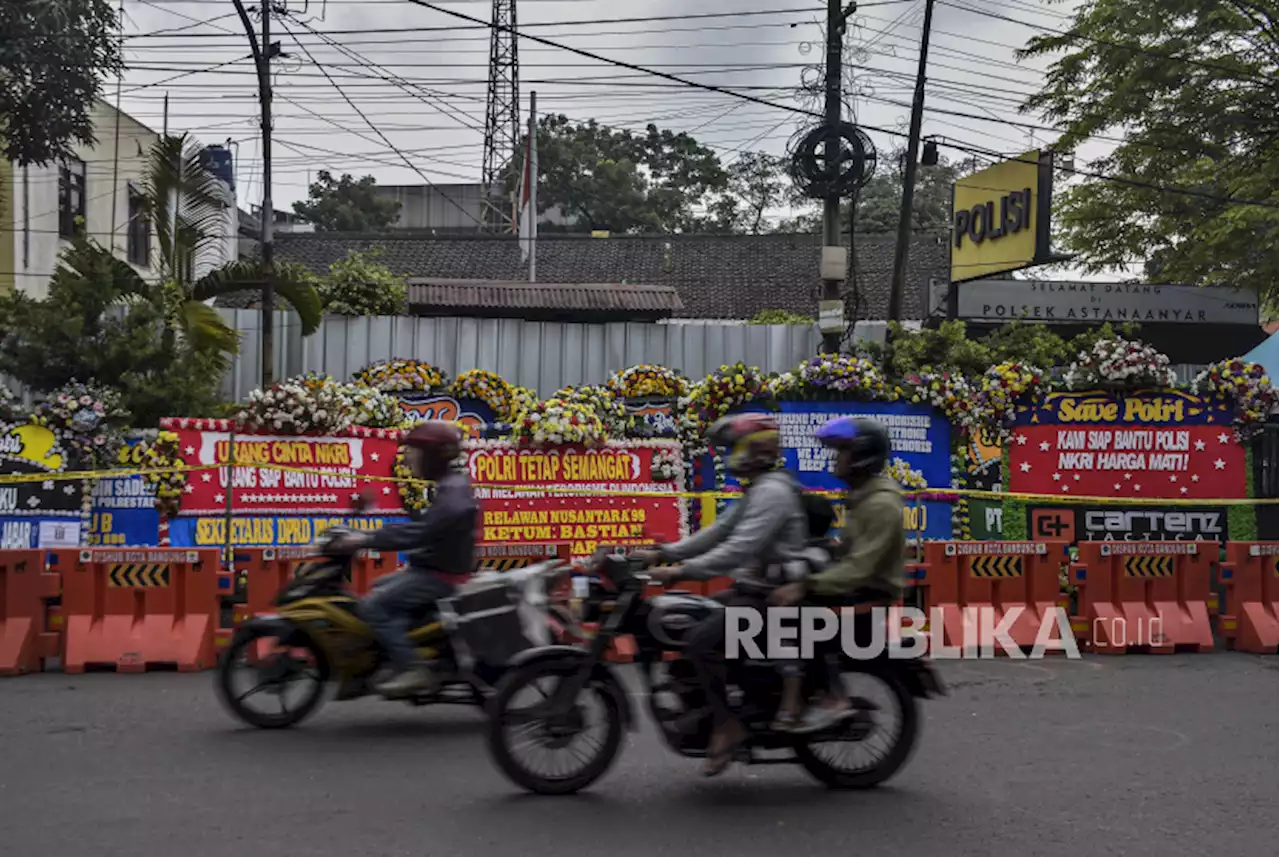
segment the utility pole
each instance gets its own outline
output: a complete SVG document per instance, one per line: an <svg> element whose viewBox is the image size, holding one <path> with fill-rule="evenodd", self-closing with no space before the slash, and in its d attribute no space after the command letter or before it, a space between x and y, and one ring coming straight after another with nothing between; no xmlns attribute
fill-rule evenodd
<svg viewBox="0 0 1280 857"><path fill-rule="evenodd" d="M926 0L918 68L909 129L908 144L904 171L902 204L896 244L888 314L890 321L901 321L902 299L905 288L906 270L911 234L914 187L917 169L925 89L927 58L935 0Z"/></svg>
<svg viewBox="0 0 1280 857"><path fill-rule="evenodd" d="M270 60L275 53L270 38L271 0L261 0L261 44L241 0L232 0L248 36L257 71L260 101L263 168L263 200L261 214L261 268L263 280L261 291L261 316L262 388L268 388L274 381L274 354L273 221L271 141L271 107L272 99L270 69Z"/></svg>
<svg viewBox="0 0 1280 857"><path fill-rule="evenodd" d="M820 308L820 327L823 331L822 351L838 354L844 329L844 307L840 289L847 269L847 249L841 244L840 227L840 197L830 190L824 199L823 218L824 245L822 262L823 286ZM852 3L847 13L841 8L841 0L827 0L825 86L824 123L830 132L824 144L823 159L829 180L833 181L839 169L842 146L841 140L836 132L842 120L841 83L842 79L843 39L847 14L851 14L854 8Z"/></svg>

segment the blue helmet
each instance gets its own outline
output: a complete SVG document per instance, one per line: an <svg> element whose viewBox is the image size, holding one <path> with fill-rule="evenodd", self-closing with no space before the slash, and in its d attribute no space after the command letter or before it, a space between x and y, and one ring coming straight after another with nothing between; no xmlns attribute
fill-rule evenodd
<svg viewBox="0 0 1280 857"><path fill-rule="evenodd" d="M879 422L865 417L845 416L828 421L816 431L815 436L823 445L841 451L847 451L850 455L850 469L854 475L863 473L870 474L879 473L887 463L891 448L891 442L887 431Z"/></svg>

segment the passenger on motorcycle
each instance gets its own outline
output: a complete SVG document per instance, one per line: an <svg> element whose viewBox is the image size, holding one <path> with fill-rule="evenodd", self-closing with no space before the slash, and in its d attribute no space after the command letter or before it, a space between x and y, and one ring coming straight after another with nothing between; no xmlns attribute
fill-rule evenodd
<svg viewBox="0 0 1280 857"><path fill-rule="evenodd" d="M845 500L845 520L841 547L847 552L824 570L773 591L768 601L775 605L792 605L803 602L832 607L897 603L905 589L903 503L899 484L884 473L891 447L888 432L877 421L859 417L841 417L824 424L815 434L822 443L836 451L835 473L850 487ZM838 685L829 688L825 698L817 708L818 714L833 719L849 709L849 701Z"/></svg>
<svg viewBox="0 0 1280 857"><path fill-rule="evenodd" d="M451 595L472 573L477 507L467 475L451 468L461 452L462 433L451 422L429 421L417 425L404 438L405 461L414 478L437 483L432 505L409 522L387 526L371 534L352 534L335 543L332 549L353 552L363 549L408 553L408 567L379 579L360 606L361 614L384 647L391 673L374 688L387 698L400 698L431 690L436 679L428 668L414 663L415 651L410 635L413 616L426 606Z"/></svg>
<svg viewBox="0 0 1280 857"><path fill-rule="evenodd" d="M745 486L742 498L711 526L682 541L638 554L646 563L679 562L679 566L655 571L652 578L661 582L679 579L704 580L726 575L739 579L763 580L805 549L807 528L800 487L791 474L779 468L780 442L776 420L765 414L743 414L720 419L708 431L708 442L728 453L726 464L730 472ZM716 726L708 748L706 775L716 775L729 765L734 750L748 735L747 730L729 708L725 682L720 670L725 636L725 611L716 611L690 634L687 654L695 665ZM764 606L761 596L744 594L731 601L737 606Z"/></svg>

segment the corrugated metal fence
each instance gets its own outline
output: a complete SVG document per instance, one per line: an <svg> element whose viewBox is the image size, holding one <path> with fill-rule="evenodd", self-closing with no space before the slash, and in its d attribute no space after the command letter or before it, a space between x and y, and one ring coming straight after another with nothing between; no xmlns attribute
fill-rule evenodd
<svg viewBox="0 0 1280 857"><path fill-rule="evenodd" d="M275 372L278 379L306 372L322 372L344 381L368 363L395 357L422 359L453 375L474 368L489 369L546 397L564 385L601 384L615 371L640 363L656 363L679 371L691 378L701 378L721 365L740 361L768 372L790 370L817 351L820 339L816 326L777 325L765 326L728 323L686 324L628 323L590 324L535 322L513 319L394 317L329 317L312 337L302 338L296 316L282 311L276 315ZM241 400L258 385L261 374L260 314L255 310L219 308L218 312L242 334L241 351L223 385L227 400ZM1189 381L1202 366L1181 365L1173 367L1181 383ZM0 377L0 381L22 395L23 391L12 379Z"/></svg>
<svg viewBox="0 0 1280 857"><path fill-rule="evenodd" d="M816 326L719 324L690 326L649 323L580 324L500 319L402 317L330 317L310 338L302 339L296 318L281 311L276 320L276 374L279 378L310 371L326 373L342 381L371 362L397 357L424 360L453 375L474 368L493 370L508 380L547 396L565 385L602 384L613 372L640 363L658 363L696 379L723 365L741 361L768 371L788 371L816 352L820 341ZM245 336L225 389L230 398L240 399L257 386L261 375L260 316L256 310L219 310L222 315Z"/></svg>

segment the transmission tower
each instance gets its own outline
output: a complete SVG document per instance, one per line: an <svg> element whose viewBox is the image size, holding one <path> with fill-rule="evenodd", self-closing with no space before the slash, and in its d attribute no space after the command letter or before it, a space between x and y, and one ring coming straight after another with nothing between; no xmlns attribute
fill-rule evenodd
<svg viewBox="0 0 1280 857"><path fill-rule="evenodd" d="M484 229L490 232L513 231L513 220L510 201L506 192L508 170L520 167L515 162L521 134L520 118L518 46L515 31L517 23L516 0L493 0L482 180L486 193Z"/></svg>

